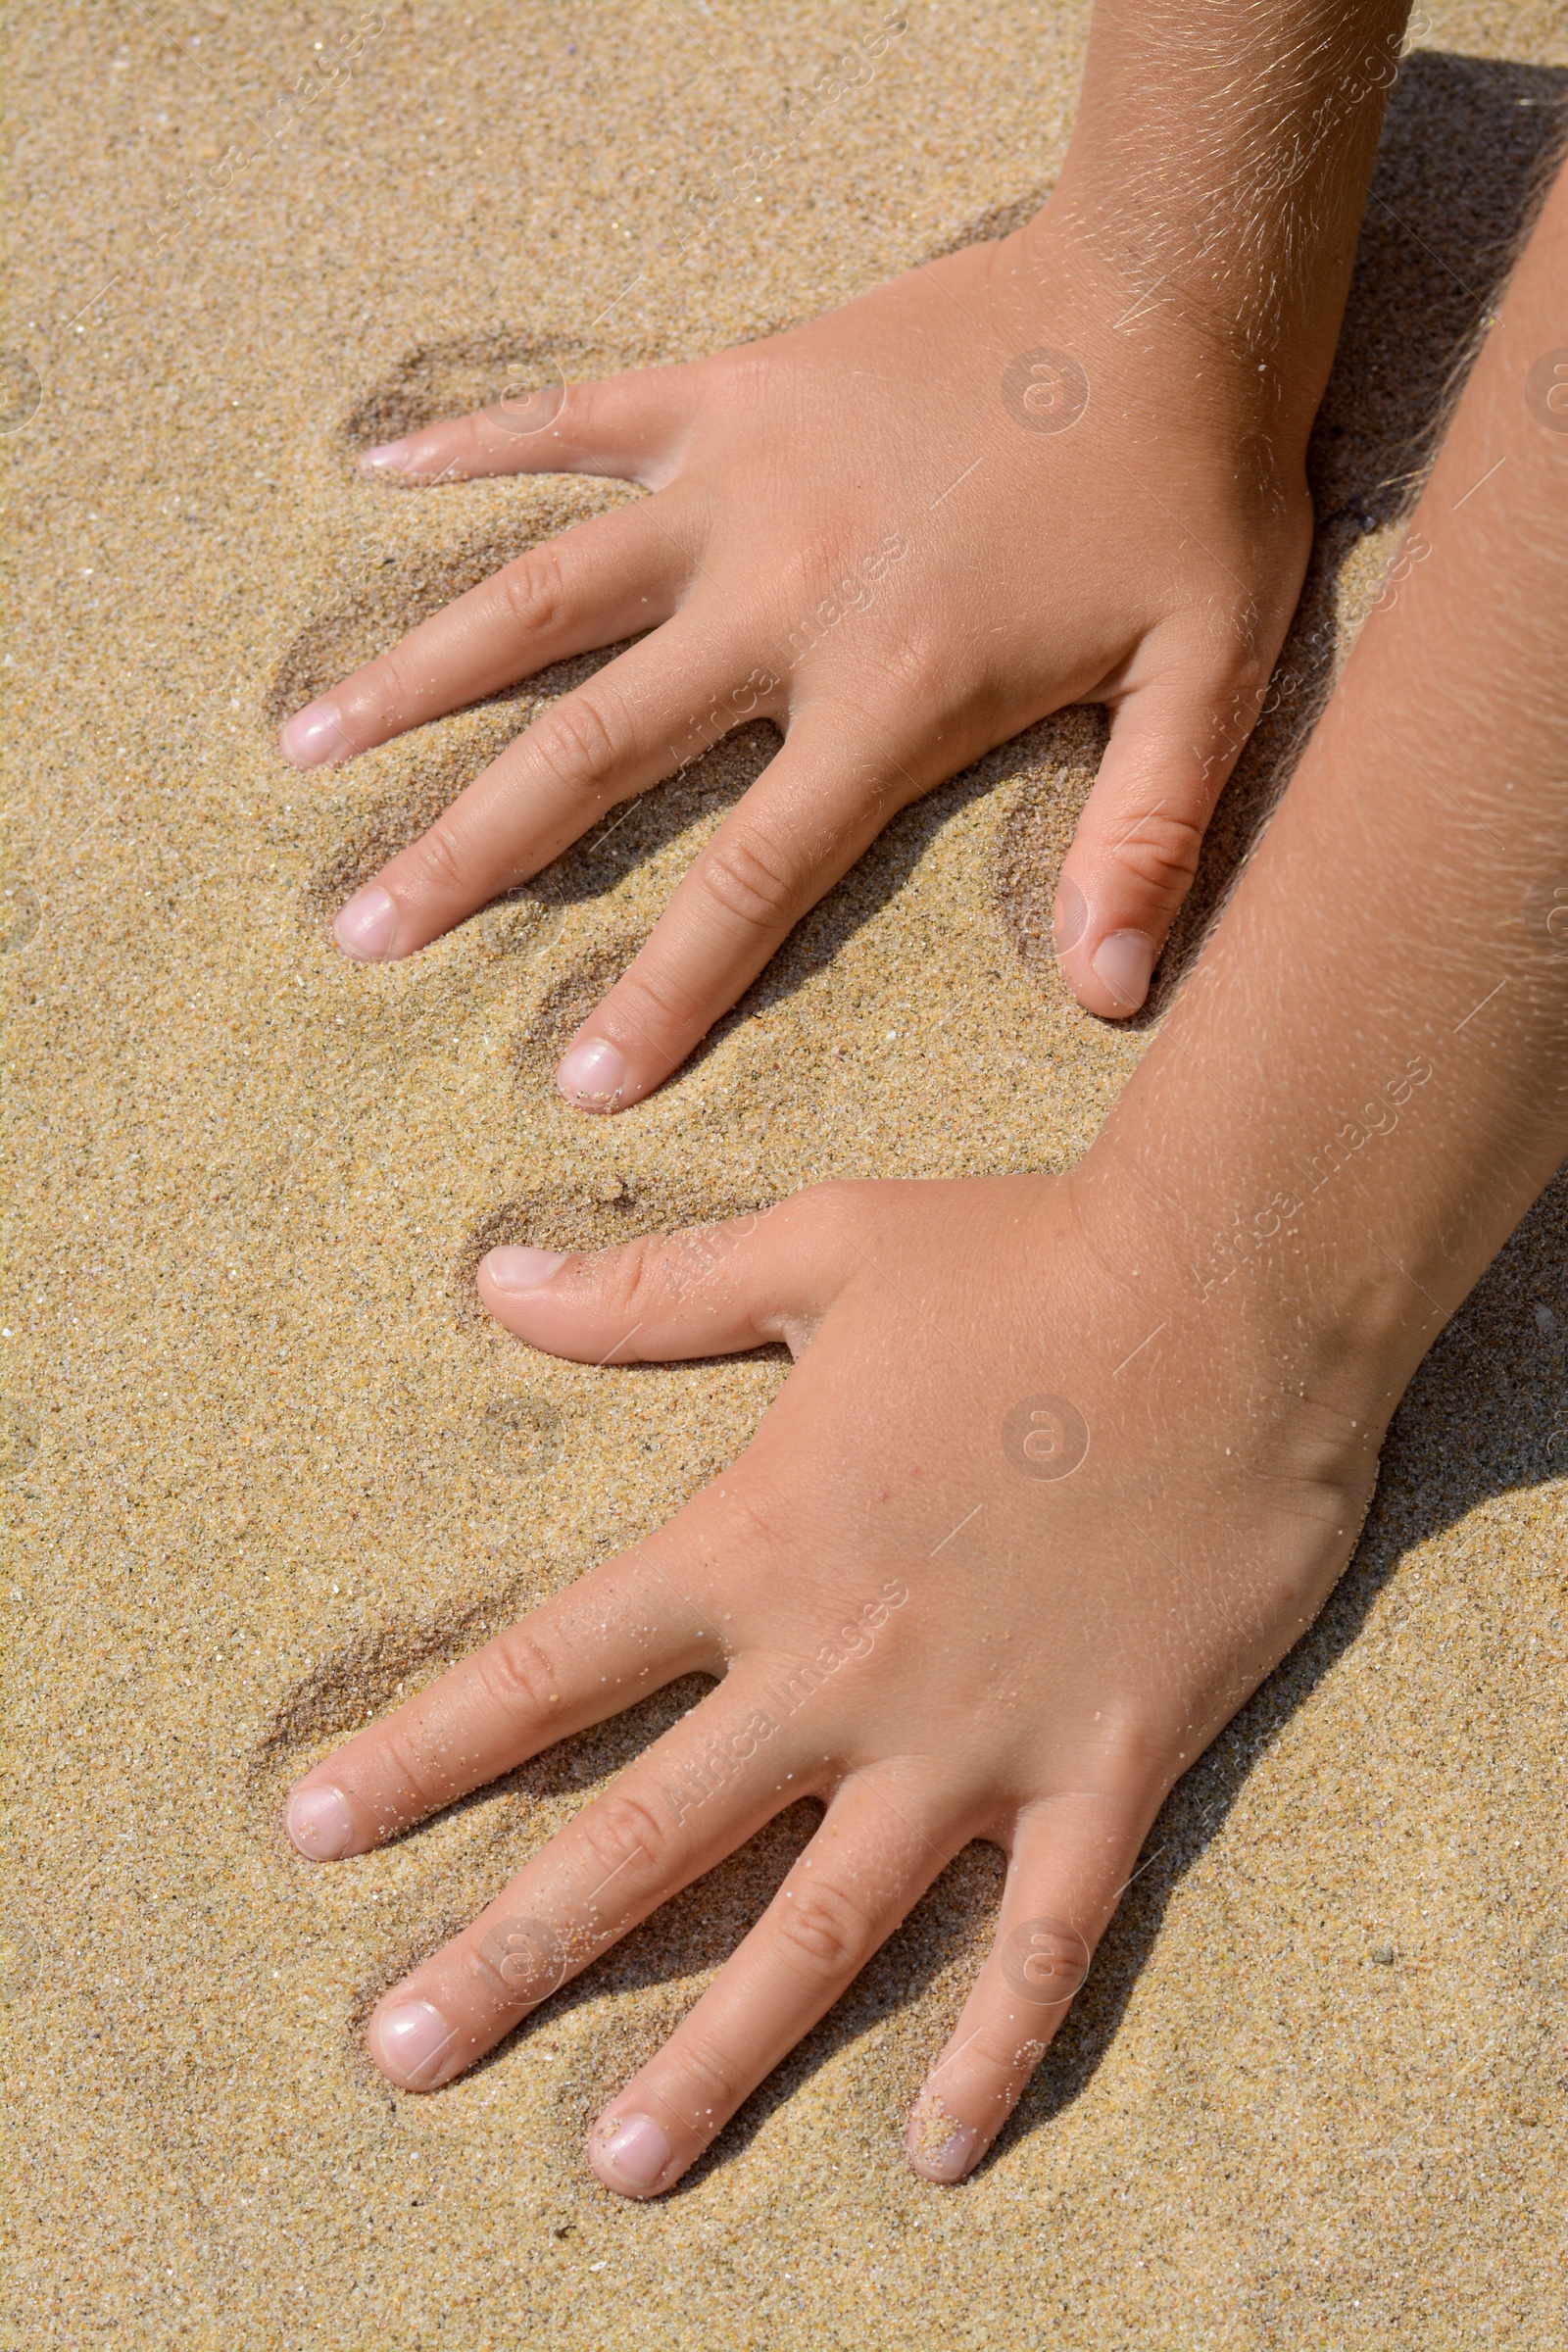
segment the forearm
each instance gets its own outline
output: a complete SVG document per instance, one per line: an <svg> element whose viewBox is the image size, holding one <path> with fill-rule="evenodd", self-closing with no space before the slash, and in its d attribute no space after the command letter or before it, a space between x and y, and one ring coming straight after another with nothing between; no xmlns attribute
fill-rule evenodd
<svg viewBox="0 0 1568 2352"><path fill-rule="evenodd" d="M1190 386L1170 385L1172 400L1229 398L1241 382L1262 424L1302 445L1327 377L1346 298L1362 209L1408 8L1404 0L1102 0L1095 9L1077 122L1063 173L1039 224L1039 237L1058 254L1080 249L1125 288L1127 305L1117 331L1135 335L1148 321L1179 319L1193 331L1203 371Z"/></svg>
<svg viewBox="0 0 1568 2352"><path fill-rule="evenodd" d="M1396 1397L1427 1347L1568 1152L1568 436L1530 370L1568 339L1568 174L1554 187L1469 382L1406 541L1422 558L1368 622L1277 815L1194 976L1078 1176L1087 1211L1126 1239L1157 1232L1163 1302L1192 1329L1261 1323L1307 1377L1352 1357L1376 1364L1379 1396Z"/></svg>

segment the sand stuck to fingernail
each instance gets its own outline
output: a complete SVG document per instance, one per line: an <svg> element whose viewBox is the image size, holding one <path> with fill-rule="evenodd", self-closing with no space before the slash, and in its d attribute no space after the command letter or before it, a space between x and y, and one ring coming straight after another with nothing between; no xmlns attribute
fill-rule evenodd
<svg viewBox="0 0 1568 2352"><path fill-rule="evenodd" d="M9 823L0 896L10 1151L0 1488L8 1517L4 2346L423 2347L1444 2345L1565 2343L1561 2204L1568 1974L1562 1866L1568 1194L1552 1189L1432 1355L1399 1415L1358 1557L1322 1622L1173 1795L1090 1980L994 2155L958 2189L920 2183L903 2155L906 2108L958 2011L997 1912L1001 1857L973 1846L670 2198L619 2202L586 2169L583 2132L737 1942L813 1824L804 1803L599 1962L474 2072L428 2099L393 2095L363 2051L370 2005L706 1686L695 1680L563 1746L381 1853L313 1869L278 1826L291 1776L586 1565L652 1530L733 1455L784 1377L778 1359L602 1370L527 1355L473 1307L472 1267L492 1240L572 1247L762 1204L814 1178L1060 1168L1084 1148L1133 1066L1267 806L1293 733L1376 593L1423 436L1496 280L1568 79L1568 26L1544 2L1429 8L1394 97L1341 354L1312 448L1320 547L1271 712L1242 764L1148 1014L1115 1031L1075 1008L1049 956L1053 882L1103 737L1094 711L1047 722L899 817L672 1085L620 1119L584 1119L553 1097L549 1054L772 747L749 727L519 894L404 964L355 967L330 947L331 910L594 656L339 768L292 771L274 754L275 719L518 549L637 493L562 476L396 492L358 473L356 452L510 388L700 354L799 318L1029 210L1060 168L1088 21L1082 6L923 7L833 104L823 77L882 18L756 0L312 8L153 0L16 12L5 95L14 159L4 359ZM718 218L712 179L790 120L799 138Z"/></svg>

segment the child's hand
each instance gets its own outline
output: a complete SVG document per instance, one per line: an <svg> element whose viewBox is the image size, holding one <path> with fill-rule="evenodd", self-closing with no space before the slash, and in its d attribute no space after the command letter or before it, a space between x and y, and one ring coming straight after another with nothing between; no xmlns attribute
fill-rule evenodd
<svg viewBox="0 0 1568 2352"><path fill-rule="evenodd" d="M1160 301L1141 304L1051 233L1049 209L1028 230L923 267L797 331L693 364L615 378L423 429L363 462L387 482L538 470L619 474L655 493L530 551L287 722L281 749L300 765L346 758L580 652L651 632L546 712L339 913L338 944L362 959L404 956L545 866L617 802L648 789L749 717L775 719L784 747L701 854L634 962L570 1042L557 1083L586 1108L623 1108L656 1088L743 992L803 913L844 873L896 810L1056 707L1090 699L1111 708L1110 744L1061 877L1057 949L1082 1003L1106 1017L1134 1011L1189 881L1213 804L1252 722L1298 592L1311 533L1298 398Z"/></svg>
<svg viewBox="0 0 1568 2352"><path fill-rule="evenodd" d="M992 1839L1009 1859L993 1949L908 2122L909 2161L929 2180L959 2179L991 2142L1062 2017L1165 1792L1305 1626L1348 1558L1366 1502L1386 1411L1357 1392L1343 1346L1312 1359L1290 1324L1298 1379L1281 1385L1281 1345L1226 1288L1201 1309L1202 1383L1193 1381L1192 1294L1156 1240L1131 1253L1070 1179L1021 1177L959 1183L823 1186L759 1216L590 1255L498 1249L479 1274L489 1309L531 1345L582 1361L698 1357L784 1339L801 1359L741 1460L647 1544L592 1572L309 1773L291 1796L287 1826L299 1850L325 1859L360 1851L694 1668L721 1676L716 1688L542 1848L472 1925L380 2001L368 2029L375 2063L399 2086L430 2090L461 2073L609 1944L803 1794L825 1802L823 1823L765 1913L658 2056L612 2102L590 2135L590 2159L605 2184L636 2196L667 2188L831 2003L968 1839Z"/></svg>

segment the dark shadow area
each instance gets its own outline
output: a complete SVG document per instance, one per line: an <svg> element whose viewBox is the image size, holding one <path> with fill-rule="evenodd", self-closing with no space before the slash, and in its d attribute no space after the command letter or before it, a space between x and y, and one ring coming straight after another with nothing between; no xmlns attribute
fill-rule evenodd
<svg viewBox="0 0 1568 2352"><path fill-rule="evenodd" d="M1418 50L1402 63L1391 99L1362 228L1342 336L1311 442L1308 469L1322 531L1342 524L1352 530L1396 519L1406 503L1521 244L1563 138L1568 71Z"/></svg>

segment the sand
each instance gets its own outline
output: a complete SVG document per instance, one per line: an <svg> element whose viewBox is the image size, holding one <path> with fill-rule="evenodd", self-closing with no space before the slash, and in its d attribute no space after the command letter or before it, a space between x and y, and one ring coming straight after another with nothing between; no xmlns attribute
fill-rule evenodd
<svg viewBox="0 0 1568 2352"><path fill-rule="evenodd" d="M1102 1028L1067 1001L1043 947L1042 912L1102 736L1092 712L1043 725L898 820L674 1086L612 1124L568 1114L548 1092L549 1056L768 749L748 731L524 893L402 966L352 968L327 944L330 908L584 662L331 773L291 774L270 746L275 713L515 548L631 493L558 477L399 498L358 481L349 454L390 425L494 393L528 352L578 372L698 353L800 318L1024 209L1051 183L1071 123L1084 8L916 6L871 80L826 113L809 92L875 16L777 4L391 5L325 96L307 72L369 12L118 4L13 12L7 100L17 159L10 225L8 861L0 888L10 1139L5 1293L9 1843L4 1875L6 2346L1553 2345L1568 2342L1561 2208L1568 2007L1562 1875L1568 1186L1554 1186L1434 1351L1399 1413L1365 1540L1325 1618L1169 1801L1089 1984L992 2162L956 2194L919 2184L902 2162L903 2112L986 1943L1001 1864L973 1847L673 2197L640 2208L602 2193L578 2154L584 2125L695 1996L812 1827L804 1805L610 1955L469 2077L430 2100L395 2098L367 2066L358 2031L370 2002L704 1687L694 1681L557 1751L387 1851L327 1871L292 1859L276 1824L288 1780L325 1746L596 1558L651 1529L733 1453L783 1376L777 1359L599 1372L526 1356L476 1312L471 1265L497 1235L583 1243L770 1200L814 1177L1060 1167L1084 1147L1152 1033ZM1228 800L1171 967L1179 971L1274 786L1290 733L1375 594L1419 439L1489 291L1568 74L1563 7L1429 6L1395 98L1340 360L1313 448L1321 544L1279 699ZM709 175L785 119L799 144L699 238Z"/></svg>

